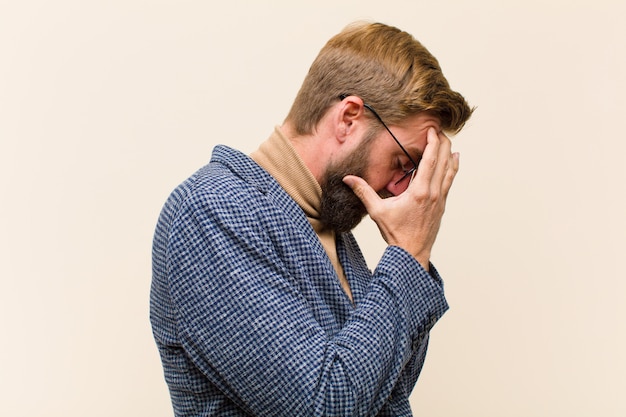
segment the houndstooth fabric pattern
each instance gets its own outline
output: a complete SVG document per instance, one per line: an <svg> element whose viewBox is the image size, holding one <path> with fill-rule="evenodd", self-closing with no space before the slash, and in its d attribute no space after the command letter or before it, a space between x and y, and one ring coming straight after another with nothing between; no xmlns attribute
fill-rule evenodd
<svg viewBox="0 0 626 417"><path fill-rule="evenodd" d="M410 416L409 395L421 370L426 352L429 330L448 308L443 292L443 284L433 266L429 275L408 253L397 247L388 247L374 272L369 271L354 237L348 232L337 237L337 251L353 292L354 305L344 293L332 265L303 212L270 175L242 153L220 145L215 148L210 162L175 189L162 209L154 237L150 317L176 416Z"/></svg>

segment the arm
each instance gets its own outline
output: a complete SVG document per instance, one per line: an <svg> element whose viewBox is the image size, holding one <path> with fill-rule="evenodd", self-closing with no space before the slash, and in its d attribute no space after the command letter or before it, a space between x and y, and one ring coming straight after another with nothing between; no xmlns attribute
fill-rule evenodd
<svg viewBox="0 0 626 417"><path fill-rule="evenodd" d="M321 323L318 318L325 315L304 291L310 278L285 265L285 256L278 255L276 238L261 224L279 214L266 215L269 208L230 199L217 193L189 203L173 225L168 249L169 291L178 314L179 333L183 345L198 368L234 402L253 415L373 415L387 399L403 368L412 355L415 341L419 340L447 308L440 283L430 277L406 251L396 247L388 248L375 272L369 293L343 328L336 332L329 332L329 323ZM289 239L289 230L282 230L284 239Z"/></svg>

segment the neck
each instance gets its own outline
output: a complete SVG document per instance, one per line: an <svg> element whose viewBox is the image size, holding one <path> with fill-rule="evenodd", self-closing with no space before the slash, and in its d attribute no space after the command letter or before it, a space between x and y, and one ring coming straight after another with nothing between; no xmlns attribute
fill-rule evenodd
<svg viewBox="0 0 626 417"><path fill-rule="evenodd" d="M325 173L326 165L332 154L332 148L325 145L327 141L324 140L325 136L322 131L316 131L311 134L301 135L296 134L292 124L287 121L281 126L281 130L291 143L299 156L313 175L319 184L321 184Z"/></svg>

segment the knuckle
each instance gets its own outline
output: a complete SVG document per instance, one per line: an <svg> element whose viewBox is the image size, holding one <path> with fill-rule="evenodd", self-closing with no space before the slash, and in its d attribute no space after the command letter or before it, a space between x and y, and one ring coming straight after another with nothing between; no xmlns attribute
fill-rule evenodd
<svg viewBox="0 0 626 417"><path fill-rule="evenodd" d="M437 166L437 163L438 161L436 157L432 157L430 158L425 159L427 160L422 159L421 164L423 164L428 168L432 170L433 169Z"/></svg>
<svg viewBox="0 0 626 417"><path fill-rule="evenodd" d="M441 198L442 194L442 190L435 189L431 188L426 188L414 194L413 198L416 203L420 204L432 205L437 203Z"/></svg>
<svg viewBox="0 0 626 417"><path fill-rule="evenodd" d="M353 193L360 199L363 199L364 197L364 190L362 186L360 185L354 185L352 189Z"/></svg>
<svg viewBox="0 0 626 417"><path fill-rule="evenodd" d="M436 203L440 200L441 196L441 190L436 189L432 189L434 190L431 190L428 197L429 199L432 203Z"/></svg>

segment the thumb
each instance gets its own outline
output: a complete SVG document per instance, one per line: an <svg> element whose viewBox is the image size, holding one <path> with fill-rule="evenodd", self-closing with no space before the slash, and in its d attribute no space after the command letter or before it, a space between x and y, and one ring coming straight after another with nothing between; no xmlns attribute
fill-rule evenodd
<svg viewBox="0 0 626 417"><path fill-rule="evenodd" d="M369 184L363 179L357 176L349 175L343 178L343 182L350 187L357 197L361 200L368 212L371 213L371 210L374 206L381 198Z"/></svg>

